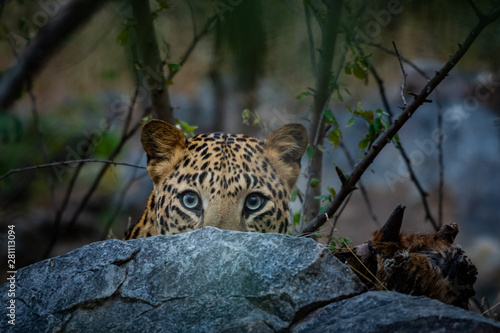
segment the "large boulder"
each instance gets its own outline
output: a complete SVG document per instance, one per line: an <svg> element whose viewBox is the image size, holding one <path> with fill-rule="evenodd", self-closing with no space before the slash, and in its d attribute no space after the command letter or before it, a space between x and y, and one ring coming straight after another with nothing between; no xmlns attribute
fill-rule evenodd
<svg viewBox="0 0 500 333"><path fill-rule="evenodd" d="M395 292L372 291L354 297L327 305L312 312L291 327L290 332L299 333L347 332L352 333L411 332L442 332L465 333L479 332L486 333L500 332L500 324L494 322L475 313L422 296L416 297Z"/></svg>
<svg viewBox="0 0 500 333"><path fill-rule="evenodd" d="M15 285L15 326L9 324L7 315L0 316L0 332L248 332L301 331L318 330L338 322L341 327L366 327L366 322L358 324L360 319L371 316L373 325L371 332L382 332L396 324L416 332L419 328L454 329L453 320L469 323L467 327L488 330L500 330L500 326L478 315L425 298L419 298L393 293L365 293L365 288L351 270L331 254L328 249L312 240L275 234L246 233L205 228L174 236L159 236L128 241L110 240L91 244L62 256L42 261L17 271ZM420 316L407 316L408 324L399 317L390 322L403 305L408 312L418 309ZM0 286L1 304L9 304L10 283ZM384 315L374 315L367 311L379 312Z"/></svg>

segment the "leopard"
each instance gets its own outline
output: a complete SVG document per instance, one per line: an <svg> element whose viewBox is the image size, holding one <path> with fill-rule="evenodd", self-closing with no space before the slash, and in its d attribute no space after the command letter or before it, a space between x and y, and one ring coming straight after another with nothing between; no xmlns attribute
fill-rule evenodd
<svg viewBox="0 0 500 333"><path fill-rule="evenodd" d="M142 127L141 142L147 157L147 170L154 185L141 218L125 232L124 240L161 235L173 235L207 227L245 232L276 233L287 234L290 218L289 205L290 197L299 176L301 168L301 159L308 145L307 131L302 124L286 124L270 132L263 141L243 134L230 134L222 132L206 133L187 138L179 128L167 122L153 118Z"/></svg>

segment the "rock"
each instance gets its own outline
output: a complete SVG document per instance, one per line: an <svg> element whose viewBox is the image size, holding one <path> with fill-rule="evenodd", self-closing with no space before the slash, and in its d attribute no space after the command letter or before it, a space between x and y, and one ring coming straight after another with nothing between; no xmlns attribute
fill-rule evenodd
<svg viewBox="0 0 500 333"><path fill-rule="evenodd" d="M128 241L110 240L91 244L62 256L42 261L18 271L16 283L16 326L9 326L6 315L2 316L0 327L1 332L140 332L144 331L163 332L268 332L286 330L295 319L320 306L359 294L364 291L364 287L348 267L342 264L323 246L312 240L275 234L246 233L206 228L174 236L159 236ZM8 284L3 284L0 289L3 304L7 304Z"/></svg>
<svg viewBox="0 0 500 333"><path fill-rule="evenodd" d="M323 246L312 240L276 234L245 233L206 228L174 236L158 236L127 241L111 240L91 244L62 256L42 261L17 271L15 297L15 327L9 324L5 315L1 315L0 332L243 332L344 331L383 332L393 329L419 333L422 329L439 330L482 329L486 332L500 329L499 325L476 314L426 298L384 292L368 293L355 275ZM8 283L0 287L1 304L8 304Z"/></svg>
<svg viewBox="0 0 500 333"><path fill-rule="evenodd" d="M480 332L487 333L500 332L500 324L492 321L475 313L422 296L417 297L390 291L372 291L354 297L330 304L314 311L299 321L290 328L290 332L298 333L303 332L311 333L318 332L382 333L389 332L444 332L465 333Z"/></svg>

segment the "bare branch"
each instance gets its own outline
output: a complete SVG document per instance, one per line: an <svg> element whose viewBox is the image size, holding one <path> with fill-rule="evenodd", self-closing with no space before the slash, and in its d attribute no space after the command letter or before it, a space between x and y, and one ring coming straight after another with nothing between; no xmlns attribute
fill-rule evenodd
<svg viewBox="0 0 500 333"><path fill-rule="evenodd" d="M443 224L443 208L444 186L444 172L443 149L443 129L442 125L443 121L443 108L441 102L440 97L436 98L436 102L438 109L438 117L437 115L439 135L438 140L438 146L437 144L439 155L438 154L439 173L438 198L438 227L440 228ZM436 93L439 97L439 92L436 88Z"/></svg>
<svg viewBox="0 0 500 333"><path fill-rule="evenodd" d="M380 224L376 215L374 211L369 197L367 192L361 180L358 183L359 188L366 205L369 213L372 219L377 227L380 227ZM352 156L345 145L342 141L341 142L340 140L339 145L344 152L349 163L351 167L355 167L355 163L353 158L352 157Z"/></svg>
<svg viewBox="0 0 500 333"><path fill-rule="evenodd" d="M402 63L401 57L397 49L395 42L393 41L392 43L396 53L400 66L403 75L403 79L401 87L401 98L403 102L403 106L402 109L404 110L406 107L408 103L407 102L404 95L405 92L404 91L406 87L406 84L407 74Z"/></svg>
<svg viewBox="0 0 500 333"><path fill-rule="evenodd" d="M399 57L403 62L407 64L424 77L429 80L430 78L427 74L411 61L400 55ZM386 48L380 44L372 43L368 43L368 45L376 47L385 52L392 55L397 56L397 54L393 51L387 48Z"/></svg>
<svg viewBox="0 0 500 333"><path fill-rule="evenodd" d="M431 92L445 79L448 74L466 53L475 40L483 29L498 18L500 15L500 7L498 7L475 25L462 45L450 58L426 85L415 98L399 116L389 128L379 136L363 160L356 166L344 185L341 188L325 212L328 216L332 216L339 208L349 193L354 190L356 184L366 170L376 157L410 118L417 109L424 103ZM321 214L308 223L302 232L305 234L313 232L326 222L325 214Z"/></svg>
<svg viewBox="0 0 500 333"><path fill-rule="evenodd" d="M471 0L467 0L468 2L471 6L475 12L479 20L481 20L485 18L485 17L484 13L480 10L474 2L474 1Z"/></svg>
<svg viewBox="0 0 500 333"><path fill-rule="evenodd" d="M0 109L6 109L21 95L23 90L29 79L34 77L40 70L53 53L64 43L69 36L98 10L106 1L98 0L75 0L66 5L54 20L46 25L31 42L24 52L19 60L17 65L5 71L5 75L0 82Z"/></svg>
<svg viewBox="0 0 500 333"><path fill-rule="evenodd" d="M0 176L0 180L9 176L13 174L25 172L30 171L57 166L68 166L72 164L79 163L100 163L126 166L143 169L147 169L145 167L128 163L117 162L110 160L85 159L79 160L73 160L56 162L21 168L11 170L4 175Z"/></svg>
<svg viewBox="0 0 500 333"><path fill-rule="evenodd" d="M218 15L214 15L208 20L202 30L197 35L196 32L191 43L181 58L179 62L179 66L183 66L191 54L197 44L201 38L211 30L215 25L215 23L218 17ZM171 81L174 77L179 71L171 71L170 69L168 77L167 75L167 81Z"/></svg>
<svg viewBox="0 0 500 333"><path fill-rule="evenodd" d="M114 222L118 216L122 208L126 195L130 189L133 184L140 179L148 175L148 171L137 176L137 169L136 169L125 186L123 188L120 194L116 208L113 214L107 222L101 235L101 239L103 240L107 238ZM144 156L140 156L135 163L139 163Z"/></svg>

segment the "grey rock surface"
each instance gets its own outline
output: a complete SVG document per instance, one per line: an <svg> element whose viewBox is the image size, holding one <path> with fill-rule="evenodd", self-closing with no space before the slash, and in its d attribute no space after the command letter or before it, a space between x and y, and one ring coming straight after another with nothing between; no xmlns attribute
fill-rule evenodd
<svg viewBox="0 0 500 333"><path fill-rule="evenodd" d="M476 314L429 299L385 292L368 293L355 275L323 246L312 240L276 234L246 233L205 228L175 236L159 236L128 241L110 240L91 244L62 256L42 261L18 271L16 282L16 326L9 325L7 316L1 315L0 332L296 332L320 332L351 331L376 332L397 331L401 332L442 331L500 332L500 326ZM1 304L7 304L8 284L0 286Z"/></svg>
<svg viewBox="0 0 500 333"><path fill-rule="evenodd" d="M372 291L344 300L327 305L312 312L291 327L289 331L299 333L330 332L371 333L394 332L451 332L455 333L484 332L500 332L500 324L492 321L475 313L431 299L422 296L418 297L393 292L379 291Z"/></svg>
<svg viewBox="0 0 500 333"><path fill-rule="evenodd" d="M245 233L206 228L174 236L159 236L128 241L111 240L91 244L62 256L40 262L18 271L16 285L16 326L8 325L6 316L1 317L0 332L201 332L242 331L267 332L286 330L296 317L322 305L356 295L364 291L364 287L348 267L342 264L323 246L312 240L275 234ZM0 290L4 305L7 300L7 285L3 285Z"/></svg>

